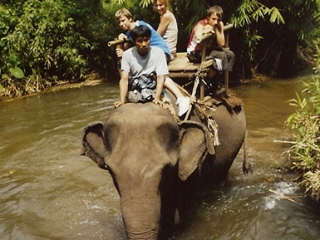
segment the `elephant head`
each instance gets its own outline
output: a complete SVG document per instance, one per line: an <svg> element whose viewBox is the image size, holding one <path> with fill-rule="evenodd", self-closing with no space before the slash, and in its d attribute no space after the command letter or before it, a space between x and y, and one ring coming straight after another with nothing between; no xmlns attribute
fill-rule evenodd
<svg viewBox="0 0 320 240"><path fill-rule="evenodd" d="M82 154L89 157L101 167L108 170L112 176L115 185L120 195L121 211L127 233L129 239L157 239L159 230L160 220L165 211L163 203L167 197L173 199L169 192L175 192L174 180L178 175L181 180L185 180L195 171L206 155L214 153L213 145L206 128L201 122L186 121L179 124L169 112L152 103L138 104L128 103L111 112L104 123L98 122L89 125L83 129L83 145Z"/></svg>

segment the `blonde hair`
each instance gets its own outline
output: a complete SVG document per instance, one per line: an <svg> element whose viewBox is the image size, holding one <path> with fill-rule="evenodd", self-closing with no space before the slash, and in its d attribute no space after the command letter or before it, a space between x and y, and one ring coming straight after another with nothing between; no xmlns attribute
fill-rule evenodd
<svg viewBox="0 0 320 240"><path fill-rule="evenodd" d="M121 8L123 9L119 9L115 14L116 21L117 19L118 21L120 17L124 16L128 18L128 19L132 19L133 18L131 12L125 8Z"/></svg>

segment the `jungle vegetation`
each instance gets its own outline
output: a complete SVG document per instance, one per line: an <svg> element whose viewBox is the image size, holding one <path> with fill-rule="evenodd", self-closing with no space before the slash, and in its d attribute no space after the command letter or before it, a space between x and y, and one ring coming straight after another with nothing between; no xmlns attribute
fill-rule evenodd
<svg viewBox="0 0 320 240"><path fill-rule="evenodd" d="M122 7L128 8L133 14L135 19L141 19L147 21L156 29L159 21L159 15L153 11L152 0L95 0L89 1L79 0L1 0L0 11L0 95L14 97L41 91L55 84L59 81L73 82L83 80L89 73L96 72L104 78L117 80L116 57L113 48L107 47L107 42L114 39L120 32L114 17L115 11ZM305 66L304 55L305 49L314 49L312 41L319 32L317 28L319 21L319 16L318 12L319 0L294 0L282 1L274 0L212 1L170 0L171 7L178 20L179 28L179 34L178 51L186 51L186 46L189 34L196 21L205 17L205 11L210 5L215 4L221 5L225 11L224 22L234 23L234 27L230 32L230 46L237 56L235 68L230 78L236 81L246 78L251 78L254 71L272 77L291 77L300 69Z"/></svg>
<svg viewBox="0 0 320 240"><path fill-rule="evenodd" d="M296 98L289 100L289 104L296 108L296 112L292 114L287 118L286 123L287 130L289 130L293 135L294 140L290 149L289 150L289 160L292 165L292 170L297 171L298 175L297 180L307 196L310 196L313 200L318 201L320 200L320 75L319 77L320 69L320 49L318 46L315 56L316 64L315 68L316 75L309 81L303 83L303 88L300 93L296 93Z"/></svg>

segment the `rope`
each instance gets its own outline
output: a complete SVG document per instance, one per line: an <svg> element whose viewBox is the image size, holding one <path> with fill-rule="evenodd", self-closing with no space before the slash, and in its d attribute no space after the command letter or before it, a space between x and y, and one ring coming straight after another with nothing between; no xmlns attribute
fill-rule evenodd
<svg viewBox="0 0 320 240"><path fill-rule="evenodd" d="M177 84L178 88L186 95L190 97L190 104L184 120L186 121L189 117L192 109L193 104L195 106L196 110L195 112L197 113L199 118L204 122L205 122L209 131L210 137L214 143L214 147L220 145L220 143L218 135L218 125L214 119L212 118L213 114L211 113L214 111L207 111L208 109L210 110L211 106L215 103L214 99L209 96L204 99L203 101L197 100L195 94L196 96L197 89L201 80L204 76L203 75L204 72L206 72L206 68L199 68L199 69L196 74L195 72L196 79L195 77L193 89L191 94L179 85ZM209 100L211 101L206 101Z"/></svg>
<svg viewBox="0 0 320 240"><path fill-rule="evenodd" d="M196 79L195 79L193 88L192 93L190 97L190 104L184 120L187 120L189 117L192 107L192 104L193 106L196 102L196 98L195 95L198 87L199 85L199 76L197 75Z"/></svg>
<svg viewBox="0 0 320 240"><path fill-rule="evenodd" d="M220 144L219 138L218 135L218 125L215 120L210 117L207 120L207 124L211 138L213 139L214 146L219 146Z"/></svg>

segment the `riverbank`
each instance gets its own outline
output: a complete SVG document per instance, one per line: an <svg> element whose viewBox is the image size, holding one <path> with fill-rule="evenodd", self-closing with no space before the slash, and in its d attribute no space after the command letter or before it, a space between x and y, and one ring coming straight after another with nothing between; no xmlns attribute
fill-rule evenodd
<svg viewBox="0 0 320 240"><path fill-rule="evenodd" d="M101 78L97 76L90 76L83 81L81 82L71 83L67 81L62 81L58 82L55 86L50 87L50 88L43 91L44 92L52 92L62 90L75 88L79 88L85 86L93 86L103 83L101 82L105 82L108 80L105 78Z"/></svg>
<svg viewBox="0 0 320 240"><path fill-rule="evenodd" d="M93 86L109 81L108 79L101 77L98 73L94 72L89 74L81 81L72 82L64 80L59 81L55 82L55 84L50 86L45 89L40 91L41 92L36 92L21 96L14 97L4 96L0 94L0 102L3 101L10 101L36 95L40 93L52 92L76 88L80 88L84 86ZM253 73L251 79L240 79L239 83L246 84L255 83L259 83L272 80L273 78L267 76L262 74L256 73L253 68ZM310 75L314 74L314 70L313 68L314 66L310 64L309 66L300 71L297 77L300 76Z"/></svg>
<svg viewBox="0 0 320 240"><path fill-rule="evenodd" d="M107 81L109 80L105 78L101 78L97 73L92 73L87 75L84 79L85 80L74 82L66 81L60 80L62 81L58 81L54 84L39 92L36 92L21 96L14 97L4 96L0 94L0 102L5 101L12 101L18 99L34 96L40 93L52 92L64 90L69 89L79 88L85 86L94 86L102 83Z"/></svg>

